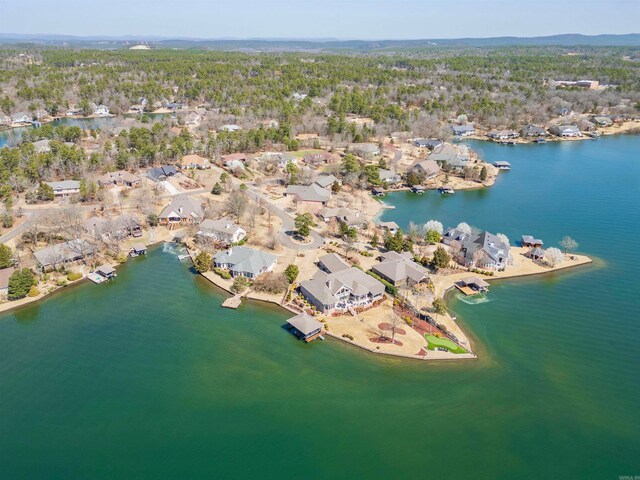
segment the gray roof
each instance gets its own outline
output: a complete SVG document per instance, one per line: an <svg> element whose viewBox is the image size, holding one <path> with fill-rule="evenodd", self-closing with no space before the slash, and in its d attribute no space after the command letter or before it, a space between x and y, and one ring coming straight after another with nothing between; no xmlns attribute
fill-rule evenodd
<svg viewBox="0 0 640 480"><path fill-rule="evenodd" d="M438 164L432 159L423 160L418 162L412 166L412 170L417 170L422 172L428 177L436 175L440 172L440 168Z"/></svg>
<svg viewBox="0 0 640 480"><path fill-rule="evenodd" d="M313 278L307 281L301 282L301 287L305 290L317 300L325 305L335 304L338 300L336 294L343 288L348 288L355 296L363 296L369 294L373 296L383 295L385 287L381 282L357 268L352 267L350 268L329 274L321 271L316 272Z"/></svg>
<svg viewBox="0 0 640 480"><path fill-rule="evenodd" d="M415 282L420 282L428 277L428 273L426 269L409 258L400 254L396 254L397 256L387 254L383 258L382 262L372 267L372 271L390 279L395 283L409 279Z"/></svg>
<svg viewBox="0 0 640 480"><path fill-rule="evenodd" d="M442 144L443 143L441 140L437 139L417 139L415 140L414 141L414 145L420 147L434 148Z"/></svg>
<svg viewBox="0 0 640 480"><path fill-rule="evenodd" d="M228 264L231 271L241 273L250 273L256 275L260 274L265 269L267 269L275 263L277 257L268 253L242 246L236 246L227 250L219 252L214 255L214 261L218 264Z"/></svg>
<svg viewBox="0 0 640 480"><path fill-rule="evenodd" d="M534 125L530 124L522 128L522 136L544 136L546 135L546 131L541 127Z"/></svg>
<svg viewBox="0 0 640 480"><path fill-rule="evenodd" d="M449 144L444 144L440 146L435 148L429 156L429 159L435 162L442 162L447 163L451 165L458 166L463 166L467 164L467 162L461 158L460 152L458 150L455 145Z"/></svg>
<svg viewBox="0 0 640 480"><path fill-rule="evenodd" d="M314 332L323 328L323 324L315 319L305 312L303 312L287 320L287 322L304 335L308 335Z"/></svg>
<svg viewBox="0 0 640 480"><path fill-rule="evenodd" d="M15 270L15 268L13 267L7 267L9 268L0 269L0 290L2 290L8 288L9 279Z"/></svg>
<svg viewBox="0 0 640 480"><path fill-rule="evenodd" d="M320 175L316 178L315 183L319 185L320 187L325 188L332 186L338 179L333 175Z"/></svg>
<svg viewBox="0 0 640 480"><path fill-rule="evenodd" d="M460 281L466 285L475 285L480 288L488 288L489 284L485 281L477 277L473 276L469 277L465 277Z"/></svg>
<svg viewBox="0 0 640 480"><path fill-rule="evenodd" d="M81 258L85 255L94 253L94 249L86 240L75 240L53 245L34 252L34 255L40 265L45 266L53 265L76 260Z"/></svg>
<svg viewBox="0 0 640 480"><path fill-rule="evenodd" d="M201 219L204 215L204 210L201 203L196 199L187 195L178 195L172 199L169 205L165 207L159 216L159 218L169 218L173 213L183 219L192 218L196 220Z"/></svg>
<svg viewBox="0 0 640 480"><path fill-rule="evenodd" d="M216 220L206 219L201 223L199 228L200 232L209 233L223 233L227 235L232 235L236 232L241 228L229 219L227 218L223 218Z"/></svg>
<svg viewBox="0 0 640 480"><path fill-rule="evenodd" d="M323 188L316 184L313 184L308 186L296 185L289 185L286 190L286 195L296 195L299 201L322 202L328 202L332 193L327 189Z"/></svg>
<svg viewBox="0 0 640 480"><path fill-rule="evenodd" d="M378 154L380 151L378 144L368 143L357 143L352 145L353 151L367 154Z"/></svg>
<svg viewBox="0 0 640 480"><path fill-rule="evenodd" d="M330 253L320 257L318 263L322 265L325 269L331 273L338 272L352 267L350 265L338 255L333 253Z"/></svg>
<svg viewBox="0 0 640 480"><path fill-rule="evenodd" d="M381 181L399 181L400 177L400 175L396 172L391 170L383 169L379 169L379 177Z"/></svg>
<svg viewBox="0 0 640 480"><path fill-rule="evenodd" d="M543 245L543 241L539 239L537 239L530 235L522 235L522 243L537 244Z"/></svg>
<svg viewBox="0 0 640 480"><path fill-rule="evenodd" d="M114 267L108 264L104 264L97 268L96 271L101 274L106 275L110 275L114 273L116 271Z"/></svg>
<svg viewBox="0 0 640 480"><path fill-rule="evenodd" d="M510 167L511 165L509 162L505 161L497 161L493 162L493 165L497 167L503 166L506 167Z"/></svg>
<svg viewBox="0 0 640 480"><path fill-rule="evenodd" d="M453 125L452 128L453 131L456 135L469 132L474 132L475 130L474 126L469 124L464 124L466 125Z"/></svg>
<svg viewBox="0 0 640 480"><path fill-rule="evenodd" d="M55 190L61 190L80 189L80 182L73 180L63 180L65 181L51 182L44 182Z"/></svg>

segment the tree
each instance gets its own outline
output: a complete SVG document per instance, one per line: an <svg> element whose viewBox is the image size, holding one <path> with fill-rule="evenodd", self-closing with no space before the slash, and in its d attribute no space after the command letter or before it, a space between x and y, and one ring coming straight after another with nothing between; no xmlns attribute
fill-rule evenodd
<svg viewBox="0 0 640 480"><path fill-rule="evenodd" d="M446 313L447 312L447 308L446 303L443 298L436 298L433 302L433 308L434 310L437 314L442 315Z"/></svg>
<svg viewBox="0 0 640 480"><path fill-rule="evenodd" d="M463 233L470 234L472 233L472 229L471 226L464 222L462 222L457 225L456 229L462 232Z"/></svg>
<svg viewBox="0 0 640 480"><path fill-rule="evenodd" d="M39 187L37 194L37 198L42 201L52 201L55 197L53 189L51 186L41 181Z"/></svg>
<svg viewBox="0 0 640 480"><path fill-rule="evenodd" d="M432 261L432 265L435 269L448 268L451 259L449 255L446 250L442 246L438 246L434 254Z"/></svg>
<svg viewBox="0 0 640 480"><path fill-rule="evenodd" d="M545 261L546 260L549 265L553 267L559 264L564 260L564 254L560 249L553 247L546 249L544 256Z"/></svg>
<svg viewBox="0 0 640 480"><path fill-rule="evenodd" d="M315 225L313 219L313 217L309 212L301 214L296 215L295 220L295 226L299 235L305 238L310 234L310 228Z"/></svg>
<svg viewBox="0 0 640 480"><path fill-rule="evenodd" d="M569 251L573 251L577 249L579 245L576 241L569 236L565 236L559 243L560 245L564 250L565 254Z"/></svg>
<svg viewBox="0 0 640 480"><path fill-rule="evenodd" d="M386 249L391 251L400 252L405 249L405 242L404 235L401 229L398 229L395 234L386 233L384 240L384 245Z"/></svg>
<svg viewBox="0 0 640 480"><path fill-rule="evenodd" d="M213 186L211 192L211 194L215 195L219 195L221 194L223 190L222 187L219 182L216 182Z"/></svg>
<svg viewBox="0 0 640 480"><path fill-rule="evenodd" d="M159 218L157 214L153 213L152 213L147 216L147 223L148 223L150 227L156 227L159 223Z"/></svg>
<svg viewBox="0 0 640 480"><path fill-rule="evenodd" d="M357 158L352 154L346 154L342 161L342 169L345 174L354 173L360 173L360 165Z"/></svg>
<svg viewBox="0 0 640 480"><path fill-rule="evenodd" d="M483 166L480 173L480 179L482 182L486 181L488 173L487 170L486 166Z"/></svg>
<svg viewBox="0 0 640 480"><path fill-rule="evenodd" d="M16 270L9 279L8 288L8 300L17 300L26 297L30 289L36 283L35 278L30 269L25 268L21 270Z"/></svg>
<svg viewBox="0 0 640 480"><path fill-rule="evenodd" d="M400 326L402 322L402 319L394 313L390 313L388 316L388 321L389 325L392 335L392 343L395 339L395 335L399 329Z"/></svg>
<svg viewBox="0 0 640 480"><path fill-rule="evenodd" d="M234 293L240 293L244 291L247 287L249 282L248 279L242 276L238 276L234 278L232 285L230 288Z"/></svg>
<svg viewBox="0 0 640 480"><path fill-rule="evenodd" d="M370 243L371 245L374 249L378 247L379 243L379 238L377 233L374 233L374 234L371 239Z"/></svg>
<svg viewBox="0 0 640 480"><path fill-rule="evenodd" d="M424 227L425 231L429 231L432 230L436 232L441 236L444 232L443 224L441 222L434 220L430 220L428 221L427 221Z"/></svg>
<svg viewBox="0 0 640 480"><path fill-rule="evenodd" d="M441 238L441 234L436 231L437 230L429 229L426 234L425 238L427 242L428 243L433 245L439 242Z"/></svg>
<svg viewBox="0 0 640 480"><path fill-rule="evenodd" d="M291 264L286 267L284 274L290 284L294 282L297 277L299 273L299 268L297 265Z"/></svg>
<svg viewBox="0 0 640 480"><path fill-rule="evenodd" d="M334 181L334 182L331 187L332 193L335 194L339 193L341 190L341 185L338 181Z"/></svg>
<svg viewBox="0 0 640 480"><path fill-rule="evenodd" d="M247 198L245 194L241 190L233 189L229 195L226 206L227 210L235 216L238 221L245 211L247 206Z"/></svg>
<svg viewBox="0 0 640 480"><path fill-rule="evenodd" d="M201 252L194 258L194 267L198 273L203 273L209 271L211 268L212 259L211 255L205 252Z"/></svg>
<svg viewBox="0 0 640 480"><path fill-rule="evenodd" d="M11 267L15 262L12 251L8 246L4 244L0 244L0 269Z"/></svg>

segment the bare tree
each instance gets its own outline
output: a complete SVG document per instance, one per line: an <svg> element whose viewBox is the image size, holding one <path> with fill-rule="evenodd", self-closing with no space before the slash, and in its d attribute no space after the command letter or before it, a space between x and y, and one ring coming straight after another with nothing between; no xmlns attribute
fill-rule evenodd
<svg viewBox="0 0 640 480"><path fill-rule="evenodd" d="M240 219L246 210L248 201L246 195L241 191L237 189L233 189L229 195L226 205L227 210L233 215L235 216L237 221L240 221Z"/></svg>

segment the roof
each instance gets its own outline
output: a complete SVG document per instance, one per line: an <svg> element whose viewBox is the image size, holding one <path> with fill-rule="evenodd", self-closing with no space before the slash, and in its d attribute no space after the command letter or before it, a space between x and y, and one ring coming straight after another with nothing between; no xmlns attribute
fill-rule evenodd
<svg viewBox="0 0 640 480"><path fill-rule="evenodd" d="M397 230L401 227L395 222L391 221L386 221L384 222L378 222L377 224L380 228L389 229L389 230L393 229Z"/></svg>
<svg viewBox="0 0 640 480"><path fill-rule="evenodd" d="M15 270L15 268L13 267L9 267L0 270L0 290L2 290L8 288L9 279Z"/></svg>
<svg viewBox="0 0 640 480"><path fill-rule="evenodd" d="M463 125L453 125L452 128L454 134L457 134L469 132L474 132L475 130L474 126L470 124L467 124Z"/></svg>
<svg viewBox="0 0 640 480"><path fill-rule="evenodd" d="M303 312L287 320L287 324L288 323L305 336L323 328L323 324L315 319L305 312Z"/></svg>
<svg viewBox="0 0 640 480"><path fill-rule="evenodd" d="M137 242L132 245L132 249L137 252L139 252L147 250L147 248L143 243Z"/></svg>
<svg viewBox="0 0 640 480"><path fill-rule="evenodd" d="M219 252L214 255L214 262L221 264L228 264L231 271L238 272L246 272L254 274L258 274L271 266L275 263L277 256L258 250L242 246L236 246L227 250Z"/></svg>
<svg viewBox="0 0 640 480"><path fill-rule="evenodd" d="M49 246L35 252L34 255L41 266L52 265L81 258L86 254L91 254L94 250L92 246L85 240L74 240Z"/></svg>
<svg viewBox="0 0 640 480"><path fill-rule="evenodd" d="M530 235L522 235L521 240L522 238L522 243L537 244L543 245L543 241L539 239L537 239Z"/></svg>
<svg viewBox="0 0 640 480"><path fill-rule="evenodd" d="M324 175L319 175L314 182L323 188L326 188L333 185L336 181L340 181L333 175L328 175L322 174Z"/></svg>
<svg viewBox="0 0 640 480"><path fill-rule="evenodd" d="M80 182L73 180L63 180L65 181L53 182L44 182L55 190L63 190L80 189Z"/></svg>
<svg viewBox="0 0 640 480"><path fill-rule="evenodd" d="M320 257L318 263L322 265L329 273L333 273L345 270L352 267L337 254L331 253Z"/></svg>
<svg viewBox="0 0 640 480"><path fill-rule="evenodd" d="M190 218L199 219L204 216L204 210L200 202L196 199L187 195L178 195L171 200L170 204L165 207L159 216L159 218L168 218L178 216L182 219Z"/></svg>
<svg viewBox="0 0 640 480"><path fill-rule="evenodd" d="M506 161L496 161L492 163L494 164L493 165L497 167L503 166L507 167L512 165L508 162Z"/></svg>
<svg viewBox="0 0 640 480"><path fill-rule="evenodd" d="M414 145L421 147L434 148L442 144L443 143L441 140L437 139L417 139L415 140L414 141Z"/></svg>
<svg viewBox="0 0 640 480"><path fill-rule="evenodd" d="M444 144L435 148L429 156L429 159L435 162L442 162L446 163L455 164L461 163L458 149L454 145L450 144Z"/></svg>
<svg viewBox="0 0 640 480"><path fill-rule="evenodd" d="M247 154L243 153L232 153L234 154L230 154L221 156L222 161L226 163L226 162L239 161L244 162L247 158Z"/></svg>
<svg viewBox="0 0 640 480"><path fill-rule="evenodd" d="M224 218L216 220L206 219L200 225L199 230L206 233L209 232L223 233L232 235L236 232L241 229L241 228L228 218Z"/></svg>
<svg viewBox="0 0 640 480"><path fill-rule="evenodd" d="M108 264L104 264L97 268L96 271L104 275L110 275L114 273L115 273L115 268Z"/></svg>
<svg viewBox="0 0 640 480"><path fill-rule="evenodd" d="M427 176L431 176L436 175L440 172L440 168L438 164L432 159L423 160L418 162L412 166L412 169L422 170Z"/></svg>
<svg viewBox="0 0 640 480"><path fill-rule="evenodd" d="M489 284L485 281L477 277L473 276L469 277L465 277L460 281L467 285L475 285L481 288L488 288Z"/></svg>
<svg viewBox="0 0 640 480"><path fill-rule="evenodd" d="M326 163L330 163L336 158L332 154L326 151L322 151L320 152L313 152L305 154L303 158L303 162L309 164Z"/></svg>
<svg viewBox="0 0 640 480"><path fill-rule="evenodd" d="M316 184L313 184L308 186L296 185L289 185L286 190L286 195L296 195L300 201L321 202L328 202L332 193L327 189L323 188Z"/></svg>
<svg viewBox="0 0 640 480"><path fill-rule="evenodd" d="M379 177L381 181L396 181L400 179L400 175L396 172L391 170L383 169L379 169Z"/></svg>
<svg viewBox="0 0 640 480"><path fill-rule="evenodd" d="M309 280L301 282L301 287L303 288L318 301L325 305L329 305L337 303L338 299L335 295L343 288L348 288L354 295L359 296L370 294L374 296L383 295L385 287L381 282L356 267L350 267L350 268L329 274L319 271Z"/></svg>
<svg viewBox="0 0 640 480"><path fill-rule="evenodd" d="M357 143L352 145L352 148L354 151L369 154L376 154L380 152L380 150L377 144L369 143Z"/></svg>
<svg viewBox="0 0 640 480"><path fill-rule="evenodd" d="M372 267L372 271L381 274L390 279L395 283L407 279L417 282L421 281L428 277L427 270L406 256L400 254L392 255L387 254L383 258L382 262Z"/></svg>
<svg viewBox="0 0 640 480"><path fill-rule="evenodd" d="M196 154L189 154L191 155L186 155L182 157L181 164L182 165L184 166L189 165L207 165L209 164L209 160Z"/></svg>
<svg viewBox="0 0 640 480"><path fill-rule="evenodd" d="M110 183L114 183L119 181L123 181L127 183L131 183L140 182L141 178L129 172L124 170L113 172L109 172L99 178L99 183L105 184Z"/></svg>

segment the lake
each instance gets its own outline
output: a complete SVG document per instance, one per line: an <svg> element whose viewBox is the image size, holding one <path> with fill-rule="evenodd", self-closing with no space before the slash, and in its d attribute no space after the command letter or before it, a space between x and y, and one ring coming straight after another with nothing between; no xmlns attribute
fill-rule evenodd
<svg viewBox="0 0 640 480"><path fill-rule="evenodd" d="M306 345L281 328L288 314L264 304L247 302L237 312L219 307L225 296L160 247L120 268L115 282L74 286L35 305L0 316L0 470L5 478L37 479L290 478L320 479L447 478L518 479L563 478L598 479L640 474L640 348L640 300L635 287L636 239L640 233L640 136L619 136L592 141L511 147L472 142L488 161L507 160L513 165L490 190L459 192L447 199L431 192L421 197L401 192L385 197L397 209L384 214L404 226L433 218L452 226L461 221L506 234L513 240L524 233L541 237L550 247L569 234L580 243L579 251L594 256L595 265L560 273L493 283L488 302L471 306L452 298L451 307L473 339L480 360L449 363L424 363L371 355L331 339Z"/></svg>

